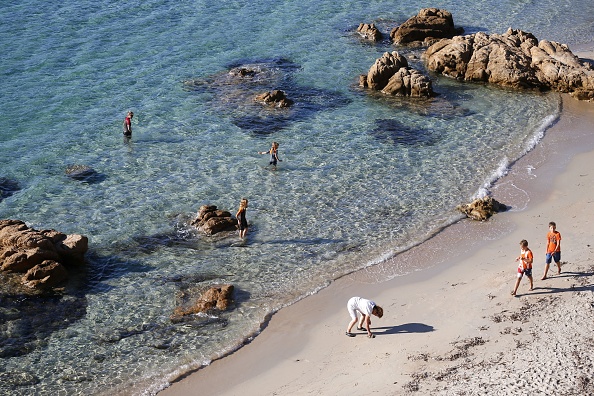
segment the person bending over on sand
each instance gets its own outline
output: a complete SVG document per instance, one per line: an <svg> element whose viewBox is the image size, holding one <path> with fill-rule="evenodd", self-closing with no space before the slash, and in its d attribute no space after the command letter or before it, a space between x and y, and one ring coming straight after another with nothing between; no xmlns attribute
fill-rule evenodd
<svg viewBox="0 0 594 396"><path fill-rule="evenodd" d="M257 152L261 155L268 154L270 154L270 160L269 165L273 165L275 169L277 165L277 162L281 162L283 161L279 159L278 155L278 151L279 143L273 141L271 149L268 151Z"/></svg>
<svg viewBox="0 0 594 396"><path fill-rule="evenodd" d="M561 249L560 245L561 241L561 235L556 229L556 222L549 222L549 231L547 234L547 247L546 254L545 267L544 274L541 280L545 280L552 261L554 260L558 268L558 274L561 274L561 266L560 262L561 256Z"/></svg>
<svg viewBox="0 0 594 396"><path fill-rule="evenodd" d="M132 134L131 120L133 116L133 112L131 111L129 111L123 123L123 132L124 136L130 137Z"/></svg>
<svg viewBox="0 0 594 396"><path fill-rule="evenodd" d="M248 201L246 198L242 198L240 202L239 208L236 214L237 222L238 220L239 234L240 238L244 238L248 230L248 224L246 218L246 212L248 205Z"/></svg>
<svg viewBox="0 0 594 396"><path fill-rule="evenodd" d="M525 239L520 242L521 250L520 255L515 260L520 262L518 266L517 274L517 278L514 289L510 295L515 296L518 288L520 284L522 278L524 274L527 276L530 282L530 291L534 290L533 289L532 265L533 261L533 254L528 247L528 243Z"/></svg>
<svg viewBox="0 0 594 396"><path fill-rule="evenodd" d="M346 335L353 338L355 334L350 332L352 328L358 320L358 313L362 314L357 328L358 331L367 331L368 338L373 338L376 336L370 331L371 321L370 317L372 314L380 318L383 316L383 309L374 302L360 297L352 297L347 304L348 311L352 319L347 328Z"/></svg>

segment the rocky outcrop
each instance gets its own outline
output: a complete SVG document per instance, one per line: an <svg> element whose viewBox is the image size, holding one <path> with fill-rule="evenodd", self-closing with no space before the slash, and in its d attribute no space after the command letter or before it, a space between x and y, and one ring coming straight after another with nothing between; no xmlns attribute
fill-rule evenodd
<svg viewBox="0 0 594 396"><path fill-rule="evenodd" d="M273 90L273 91L260 94L256 96L254 100L261 103L275 107L280 108L285 108L293 105L294 101L287 98L285 92L281 90Z"/></svg>
<svg viewBox="0 0 594 396"><path fill-rule="evenodd" d="M208 235L213 235L220 232L231 231L236 231L238 227L238 224L236 219L232 217L230 212L222 210L218 210L216 205L204 205L201 206L195 219L191 221L191 225L195 226L200 231Z"/></svg>
<svg viewBox="0 0 594 396"><path fill-rule="evenodd" d="M38 231L27 226L24 222L17 220L0 220L0 270L12 273L26 273L22 278L22 284L32 288L51 288L63 283L68 278L64 265L78 264L84 260L84 255L88 249L88 238L81 235L67 235L54 230L46 230Z"/></svg>
<svg viewBox="0 0 594 396"><path fill-rule="evenodd" d="M390 34L391 40L396 44L405 44L415 42L423 42L428 43L437 39L450 38L463 33L463 28L455 28L452 14L445 10L434 8L421 9L417 15L410 18L401 25L393 29Z"/></svg>
<svg viewBox="0 0 594 396"><path fill-rule="evenodd" d="M377 28L374 24L360 23L356 31L365 39L373 42L377 42L382 40L382 33Z"/></svg>
<svg viewBox="0 0 594 396"><path fill-rule="evenodd" d="M198 297L198 298L186 305L176 307L170 318L173 322L178 322L188 315L193 315L199 313L205 313L216 309L220 311L228 310L232 302L232 295L235 287L231 284L225 284L223 285L216 285L212 286Z"/></svg>
<svg viewBox="0 0 594 396"><path fill-rule="evenodd" d="M500 203L496 200L491 197L487 196L488 197L479 198L468 204L457 205L456 209L463 213L468 217L474 220L484 221L491 217L494 213L505 211L507 210L507 206Z"/></svg>
<svg viewBox="0 0 594 396"><path fill-rule="evenodd" d="M458 36L451 39L443 39L429 47L424 54L427 66L430 70L465 81L485 82L513 88L536 88L544 90L551 89L571 94L578 99L594 100L594 72L590 64L579 60L566 45L544 40L539 42L533 34L509 28L503 35L489 34L481 32L472 35Z"/></svg>
<svg viewBox="0 0 594 396"><path fill-rule="evenodd" d="M409 68L407 59L394 50L392 53L387 52L374 63L367 74L360 77L360 86L376 90L389 95L421 97L429 97L434 95L431 81L428 76L415 69Z"/></svg>

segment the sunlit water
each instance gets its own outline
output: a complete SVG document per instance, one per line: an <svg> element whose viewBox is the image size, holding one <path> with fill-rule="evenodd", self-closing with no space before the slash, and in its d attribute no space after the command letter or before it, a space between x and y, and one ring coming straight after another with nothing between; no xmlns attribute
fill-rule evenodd
<svg viewBox="0 0 594 396"><path fill-rule="evenodd" d="M90 240L87 269L71 278L70 295L48 299L2 298L0 309L0 393L26 395L155 393L174 377L233 350L259 331L268 314L328 284L332 279L395 255L460 218L453 207L487 191L508 165L534 146L559 115L560 100L558 94L519 93L431 76L439 96L431 101L377 97L357 88L358 79L383 52L394 50L388 43L373 45L361 41L353 31L360 22L375 22L385 33L426 6L447 8L467 31L504 32L509 26L533 32L537 37L572 44L588 43L594 36L588 1L482 2L440 1L421 6L418 2L364 1L304 2L259 1L255 2L109 2L105 1L13 2L0 6L1 73L0 94L0 176L18 183L20 189L0 202L0 218L20 219L33 227L87 235ZM236 236L205 238L187 225L202 204L214 204L233 213L242 197L248 197L250 230L245 243ZM236 289L232 310L177 323L169 319L180 293L194 294L216 283L232 283ZM217 85L232 67L244 64L259 68L270 78L239 86ZM293 108L268 110L250 101L254 94L282 88L296 103ZM64 176L67 165L86 164L99 173L91 183L82 183ZM280 142L278 170L267 168L268 158L256 153L268 149L273 140ZM120 126L127 110L135 111L133 140L124 142ZM415 67L423 69L419 50L398 48Z"/></svg>

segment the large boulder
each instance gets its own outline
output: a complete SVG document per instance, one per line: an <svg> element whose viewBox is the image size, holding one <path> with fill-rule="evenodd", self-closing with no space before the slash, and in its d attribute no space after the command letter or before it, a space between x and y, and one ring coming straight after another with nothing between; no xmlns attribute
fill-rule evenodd
<svg viewBox="0 0 594 396"><path fill-rule="evenodd" d="M360 81L361 86L373 89L389 95L423 97L429 97L434 95L431 81L428 76L415 69L409 68L407 59L396 51L384 53L381 58L378 58L372 66L366 76L361 76Z"/></svg>
<svg viewBox="0 0 594 396"><path fill-rule="evenodd" d="M480 33L440 40L425 51L424 56L428 68L433 71L462 80L485 82L513 88L527 88L550 89L568 93L579 99L594 99L594 72L589 63L583 62L569 50L566 45L543 40L539 42L537 38L531 34L520 30L508 29L503 35Z"/></svg>
<svg viewBox="0 0 594 396"><path fill-rule="evenodd" d="M463 33L463 28L455 28L452 14L445 10L434 8L421 9L417 15L410 18L401 25L393 29L390 34L391 40L396 44L405 44L415 42L429 42L436 39L449 38Z"/></svg>
<svg viewBox="0 0 594 396"><path fill-rule="evenodd" d="M474 220L480 221L484 221L491 217L493 214L507 210L507 206L501 203L489 196L478 198L468 204L464 204L458 205L456 209L463 213L468 217Z"/></svg>
<svg viewBox="0 0 594 396"><path fill-rule="evenodd" d="M23 283L30 287L34 288L38 287L43 288L52 287L64 281L64 265L78 264L84 260L84 255L88 249L88 238L81 235L67 235L54 230L45 230L39 231L28 227L24 222L17 220L0 220L0 270L10 273L27 273L23 279ZM55 275L50 275L51 271L55 271ZM48 280L43 279L49 276Z"/></svg>
<svg viewBox="0 0 594 396"><path fill-rule="evenodd" d="M222 210L218 210L216 205L205 205L201 206L195 219L191 221L191 225L195 226L200 231L208 235L213 235L222 232L236 231L238 228L238 224L237 219L233 218L230 212Z"/></svg>

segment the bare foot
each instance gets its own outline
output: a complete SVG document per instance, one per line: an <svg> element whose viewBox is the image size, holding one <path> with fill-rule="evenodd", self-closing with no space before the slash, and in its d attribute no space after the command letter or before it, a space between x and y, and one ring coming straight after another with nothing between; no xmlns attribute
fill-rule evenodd
<svg viewBox="0 0 594 396"><path fill-rule="evenodd" d="M547 278L548 277L544 276L540 279L542 280L546 280Z"/></svg>
<svg viewBox="0 0 594 396"><path fill-rule="evenodd" d="M512 296L515 296L516 294L513 290L511 293Z"/></svg>
<svg viewBox="0 0 594 396"><path fill-rule="evenodd" d="M533 288L530 288L529 291L533 291Z"/></svg>

